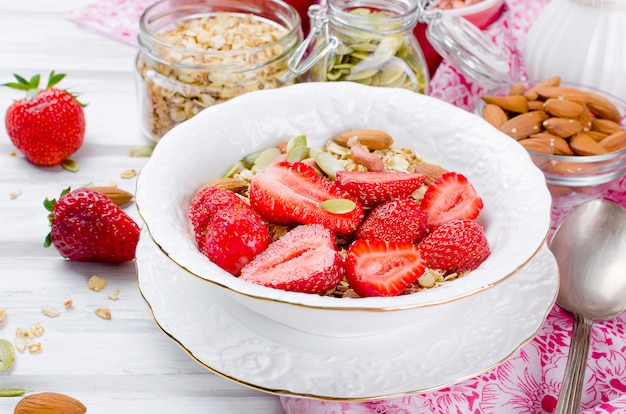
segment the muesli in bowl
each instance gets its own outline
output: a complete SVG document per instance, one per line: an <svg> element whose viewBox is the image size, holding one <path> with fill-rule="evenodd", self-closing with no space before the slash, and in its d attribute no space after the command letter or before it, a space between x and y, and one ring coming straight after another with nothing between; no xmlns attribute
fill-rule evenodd
<svg viewBox="0 0 626 414"><path fill-rule="evenodd" d="M542 175L521 145L506 139L480 117L433 98L398 89L369 87L349 82L331 83L304 83L270 91L253 92L208 109L174 129L162 139L138 177L136 199L139 212L151 236L166 256L194 276L206 281L226 298L270 319L310 333L329 336L363 335L411 326L417 329L428 329L447 324L453 329L456 314L466 311L474 300L480 300L481 292L502 282L527 264L542 246L549 231L551 200ZM423 159L466 177L482 200L484 207L475 221L482 227L490 248L490 255L478 268L452 282L411 294L388 297L340 297L289 291L267 287L235 277L209 260L198 248L192 224L188 217L189 208L196 191L211 180L225 176L236 161L305 133L309 148L322 148L331 137L356 129L384 131L394 138L394 148L408 148Z"/></svg>

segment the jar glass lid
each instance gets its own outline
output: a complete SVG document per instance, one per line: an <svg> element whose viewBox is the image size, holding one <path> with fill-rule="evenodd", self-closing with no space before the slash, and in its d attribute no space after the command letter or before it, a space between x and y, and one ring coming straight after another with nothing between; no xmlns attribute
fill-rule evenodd
<svg viewBox="0 0 626 414"><path fill-rule="evenodd" d="M474 25L462 17L447 15L443 13L437 13L437 15L432 15L427 18L428 25L426 35L433 48L445 59L466 76L481 86L491 88L509 81L510 68L506 57L490 39Z"/></svg>

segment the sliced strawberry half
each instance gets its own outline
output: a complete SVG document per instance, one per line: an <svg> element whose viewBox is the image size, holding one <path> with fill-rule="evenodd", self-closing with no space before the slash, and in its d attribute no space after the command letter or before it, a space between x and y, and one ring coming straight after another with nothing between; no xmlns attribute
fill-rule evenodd
<svg viewBox="0 0 626 414"><path fill-rule="evenodd" d="M322 208L320 204L325 201L332 199L347 199L354 201L349 195L340 189L329 180L318 175L312 167L300 162L279 162L270 165L257 173L250 184L250 202L254 209L267 220L277 224L291 226L299 224L320 224L336 233L347 234L354 232L364 217L364 211L357 202L353 210L342 214L333 213Z"/></svg>
<svg viewBox="0 0 626 414"><path fill-rule="evenodd" d="M428 268L441 270L447 273L464 273L475 269L489 257L490 249L482 226L471 220L453 220L438 227L425 238L419 245L420 250Z"/></svg>
<svg viewBox="0 0 626 414"><path fill-rule="evenodd" d="M417 243L427 234L426 215L418 202L410 198L397 198L382 203L372 209L358 228L355 234L356 239L366 239L398 242Z"/></svg>
<svg viewBox="0 0 626 414"><path fill-rule="evenodd" d="M472 185L464 175L454 172L447 172L443 174L428 187L423 197L422 206L426 213L429 230L432 230L438 226L453 220L464 219L473 220L478 216L483 207L483 201Z"/></svg>
<svg viewBox="0 0 626 414"><path fill-rule="evenodd" d="M397 296L422 275L425 269L424 261L417 246L409 243L395 242L387 242L376 240L359 239L353 242L348 248L345 266L346 277L350 285L360 297L385 296Z"/></svg>
<svg viewBox="0 0 626 414"><path fill-rule="evenodd" d="M372 172L350 171L338 171L336 177L335 184L342 189L355 198L364 206L370 207L394 198L407 198L425 182L426 176L422 174L418 174L398 172Z"/></svg>
<svg viewBox="0 0 626 414"><path fill-rule="evenodd" d="M342 259L336 248L335 236L329 229L317 224L299 225L274 242L263 252L242 269L241 279L261 285L283 290L317 294L321 294L334 287L342 280L344 271Z"/></svg>

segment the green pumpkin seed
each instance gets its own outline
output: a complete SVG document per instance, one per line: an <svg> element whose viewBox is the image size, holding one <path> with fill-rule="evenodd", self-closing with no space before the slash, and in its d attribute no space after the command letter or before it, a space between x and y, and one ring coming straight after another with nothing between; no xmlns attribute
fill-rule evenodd
<svg viewBox="0 0 626 414"><path fill-rule="evenodd" d="M129 151L128 155L131 157L138 157L142 158L145 157L149 157L151 156L154 149L154 146L144 145L138 145L130 148Z"/></svg>
<svg viewBox="0 0 626 414"><path fill-rule="evenodd" d="M309 157L309 148L305 145L298 145L290 150L287 154L287 161L292 162L296 162L301 161Z"/></svg>
<svg viewBox="0 0 626 414"><path fill-rule="evenodd" d="M377 62L381 64L386 62L390 59L395 56L397 52L403 44L403 38L399 36L389 36L385 37L381 40L379 45L374 52L374 58Z"/></svg>
<svg viewBox="0 0 626 414"><path fill-rule="evenodd" d="M327 153L323 152L317 152L314 157L316 163L325 174L332 179L335 179L337 171L341 171L344 170L343 164L333 156Z"/></svg>
<svg viewBox="0 0 626 414"><path fill-rule="evenodd" d="M252 171L257 172L264 168L273 162L281 153L279 149L274 147L272 147L264 150L260 153L256 159L254 164L251 169Z"/></svg>
<svg viewBox="0 0 626 414"><path fill-rule="evenodd" d="M345 78L346 80L351 81L356 81L365 80L372 77L373 76L377 73L378 73L378 69L376 68L368 68L370 69L365 69L357 72L353 72Z"/></svg>
<svg viewBox="0 0 626 414"><path fill-rule="evenodd" d="M398 58L391 58L385 65L380 74L380 84L383 86L389 86L394 85L398 86L403 84L405 80L405 71L407 70L407 66L405 62Z"/></svg>
<svg viewBox="0 0 626 414"><path fill-rule="evenodd" d="M254 165L257 159L263 150L259 150L254 152L247 155L241 160L243 164L246 168L252 168Z"/></svg>
<svg viewBox="0 0 626 414"><path fill-rule="evenodd" d="M224 175L225 178L232 178L235 174L239 172L244 168L246 168L243 162L238 162L238 163L232 166Z"/></svg>
<svg viewBox="0 0 626 414"><path fill-rule="evenodd" d="M356 208L356 204L354 201L346 199L330 199L320 203L320 207L325 210L332 213L337 214L346 214L352 212Z"/></svg>
<svg viewBox="0 0 626 414"><path fill-rule="evenodd" d="M15 350L13 344L9 341L5 339L0 339L0 372L6 371L13 365L15 358Z"/></svg>
<svg viewBox="0 0 626 414"><path fill-rule="evenodd" d="M21 396L27 392L27 391L21 388L0 388L0 397L12 397Z"/></svg>

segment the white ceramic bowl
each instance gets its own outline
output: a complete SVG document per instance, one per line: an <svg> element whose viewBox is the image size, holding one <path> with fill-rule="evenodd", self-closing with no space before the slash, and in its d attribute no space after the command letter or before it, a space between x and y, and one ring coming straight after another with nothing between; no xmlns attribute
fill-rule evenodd
<svg viewBox="0 0 626 414"><path fill-rule="evenodd" d="M430 329L437 326L454 326L458 312L467 311L474 300L480 300L480 293L502 281L526 265L542 246L550 227L551 199L542 174L533 164L527 152L513 140L503 139L501 134L478 116L436 99L401 89L369 87L350 82L305 83L278 89L250 93L207 109L165 135L138 177L136 195L138 209L151 236L169 258L192 274L210 283L235 302L269 318L310 333L332 336L364 335L413 325L417 329ZM300 134L306 134L310 147L319 146L339 132L359 128L383 129L394 137L396 147L411 147L424 159L439 163L448 169L460 172L467 176L483 199L485 206L478 219L484 228L493 253L479 268L459 279L440 287L409 295L394 297L343 299L278 290L249 283L232 276L209 261L197 248L186 213L194 191L209 180L222 176L237 161L251 152L271 146Z"/></svg>

